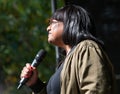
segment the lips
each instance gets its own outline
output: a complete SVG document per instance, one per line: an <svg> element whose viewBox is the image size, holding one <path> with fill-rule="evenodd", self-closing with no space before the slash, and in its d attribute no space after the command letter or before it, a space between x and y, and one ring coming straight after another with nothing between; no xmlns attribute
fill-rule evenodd
<svg viewBox="0 0 120 94"><path fill-rule="evenodd" d="M48 33L48 38L51 34L52 33Z"/></svg>
<svg viewBox="0 0 120 94"><path fill-rule="evenodd" d="M49 30L48 35L52 34Z"/></svg>

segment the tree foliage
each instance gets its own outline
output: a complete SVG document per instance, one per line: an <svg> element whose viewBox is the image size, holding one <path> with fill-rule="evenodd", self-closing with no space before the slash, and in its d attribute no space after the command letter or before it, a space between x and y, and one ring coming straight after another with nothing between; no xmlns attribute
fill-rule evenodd
<svg viewBox="0 0 120 94"><path fill-rule="evenodd" d="M38 68L38 69L40 72L40 74L39 75L42 80L47 81L51 75L54 71L55 67L55 50L53 45L48 44L47 39L47 34L46 29L48 21L48 19L51 15L51 4L50 0L0 0L0 70L1 68L0 75L0 92L4 94L19 94L23 93L27 94L29 93L28 88L26 90L26 87L19 91L17 91L18 80L19 81L20 80L19 76L21 71L23 67L28 62L30 62L31 63L34 58L34 57L39 50L42 49L46 50L47 51L47 55L43 61L43 62ZM59 3L59 7L60 5L62 3ZM58 0L59 2L61 1L59 0Z"/></svg>

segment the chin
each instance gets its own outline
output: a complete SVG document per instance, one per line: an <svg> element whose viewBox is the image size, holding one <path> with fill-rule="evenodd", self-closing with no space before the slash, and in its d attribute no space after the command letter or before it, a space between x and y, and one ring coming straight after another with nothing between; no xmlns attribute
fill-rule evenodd
<svg viewBox="0 0 120 94"><path fill-rule="evenodd" d="M53 45L57 46L53 41L49 41L47 42Z"/></svg>
<svg viewBox="0 0 120 94"><path fill-rule="evenodd" d="M54 43L50 40L48 40L48 43L52 44Z"/></svg>

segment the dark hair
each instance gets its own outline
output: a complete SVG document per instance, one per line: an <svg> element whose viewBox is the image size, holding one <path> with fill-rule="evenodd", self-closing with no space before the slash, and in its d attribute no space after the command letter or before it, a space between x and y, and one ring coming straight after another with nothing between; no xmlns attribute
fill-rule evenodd
<svg viewBox="0 0 120 94"><path fill-rule="evenodd" d="M76 45L83 40L87 39L91 39L97 41L98 41L95 37L96 35L95 30L95 26L93 21L89 13L83 8L77 5L67 5L63 7L62 8L57 10L52 16L51 18L59 21L63 22L64 26L63 38L63 42L68 45L72 46L72 47Z"/></svg>

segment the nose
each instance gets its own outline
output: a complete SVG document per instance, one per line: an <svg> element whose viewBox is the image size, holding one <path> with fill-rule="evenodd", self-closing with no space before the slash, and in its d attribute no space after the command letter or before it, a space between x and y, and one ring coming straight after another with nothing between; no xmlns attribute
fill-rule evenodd
<svg viewBox="0 0 120 94"><path fill-rule="evenodd" d="M50 24L47 28L48 33L51 29Z"/></svg>

